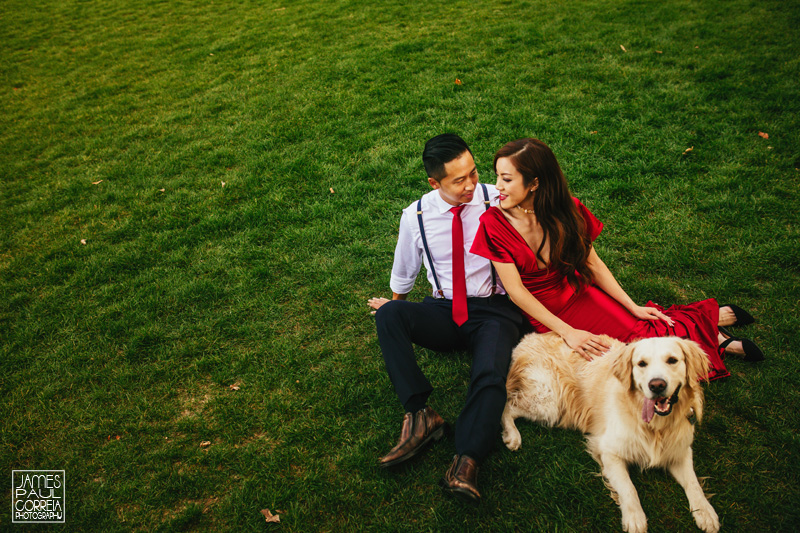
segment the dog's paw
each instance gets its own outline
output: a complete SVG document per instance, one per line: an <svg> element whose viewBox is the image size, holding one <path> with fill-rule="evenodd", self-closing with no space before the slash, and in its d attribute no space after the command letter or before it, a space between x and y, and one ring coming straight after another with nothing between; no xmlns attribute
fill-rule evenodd
<svg viewBox="0 0 800 533"><path fill-rule="evenodd" d="M647 519L645 514L640 508L639 510L627 513L623 513L622 521L623 531L630 533L646 533L647 529Z"/></svg>
<svg viewBox="0 0 800 533"><path fill-rule="evenodd" d="M514 428L514 430L505 429L502 436L504 444L506 445L508 449L514 451L518 450L521 446L522 439L519 431Z"/></svg>
<svg viewBox="0 0 800 533"><path fill-rule="evenodd" d="M710 504L707 501L706 504L699 509L694 510L693 513L696 523L699 528L707 533L714 533L718 532L720 528L720 524L718 516L716 512Z"/></svg>

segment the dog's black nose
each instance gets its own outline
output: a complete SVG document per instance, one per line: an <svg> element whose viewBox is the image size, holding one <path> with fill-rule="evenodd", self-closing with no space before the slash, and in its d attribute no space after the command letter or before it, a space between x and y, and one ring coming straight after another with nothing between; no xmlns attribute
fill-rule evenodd
<svg viewBox="0 0 800 533"><path fill-rule="evenodd" d="M648 385L650 390L655 394L659 395L665 391L667 384L665 380L659 378L655 378L650 381Z"/></svg>

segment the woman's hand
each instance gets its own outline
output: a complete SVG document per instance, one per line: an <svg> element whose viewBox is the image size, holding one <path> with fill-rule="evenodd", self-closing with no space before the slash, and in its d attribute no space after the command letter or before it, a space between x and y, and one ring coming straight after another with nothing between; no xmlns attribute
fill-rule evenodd
<svg viewBox="0 0 800 533"><path fill-rule="evenodd" d="M593 360L593 356L600 356L612 347L604 341L598 336L587 331L581 330L571 329L567 335L562 336L567 345L587 360L589 361Z"/></svg>
<svg viewBox="0 0 800 533"><path fill-rule="evenodd" d="M637 306L630 310L633 315L640 319L647 320L664 320L669 326L674 326L674 321L669 317L657 309L652 307L645 307Z"/></svg>
<svg viewBox="0 0 800 533"><path fill-rule="evenodd" d="M369 313L374 316L376 312L381 306L390 301L390 300L385 298L379 297L374 297L369 299L367 303L373 310Z"/></svg>

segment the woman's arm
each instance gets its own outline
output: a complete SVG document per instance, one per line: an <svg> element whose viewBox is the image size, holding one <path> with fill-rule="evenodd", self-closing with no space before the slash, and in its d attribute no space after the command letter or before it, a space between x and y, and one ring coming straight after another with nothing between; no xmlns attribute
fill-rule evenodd
<svg viewBox="0 0 800 533"><path fill-rule="evenodd" d="M573 328L552 313L533 296L523 284L516 266L512 263L504 263L492 261L496 271L501 280L503 285L511 300L520 308L542 324L562 337L571 348L588 360L592 360L592 355L602 355L610 346L606 345L599 337L589 332Z"/></svg>
<svg viewBox="0 0 800 533"><path fill-rule="evenodd" d="M670 326L674 325L673 320L655 308L638 306L621 287L611 272L592 247L588 259L587 263L594 276L594 284L622 305L637 318L647 320L656 320L660 319L666 321Z"/></svg>

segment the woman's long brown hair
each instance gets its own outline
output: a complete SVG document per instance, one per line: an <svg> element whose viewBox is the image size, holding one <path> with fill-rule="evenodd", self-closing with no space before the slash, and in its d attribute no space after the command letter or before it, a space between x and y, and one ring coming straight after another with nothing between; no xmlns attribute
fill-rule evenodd
<svg viewBox="0 0 800 533"><path fill-rule="evenodd" d="M506 143L496 154L494 158L495 173L497 160L506 157L522 175L524 184L529 188L538 177L538 187L534 193L534 209L537 219L543 230L544 236L539 247L535 252L537 257L541 262L546 263L541 254L546 242L550 241L550 260L547 268L556 270L566 277L570 285L576 290L593 282L593 275L588 265L588 259L592 244L589 236L586 231L586 225L573 200L566 180L554 154L548 146L537 139L527 138Z"/></svg>

